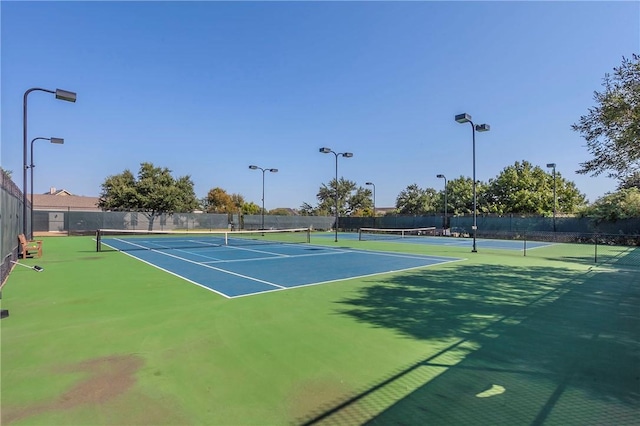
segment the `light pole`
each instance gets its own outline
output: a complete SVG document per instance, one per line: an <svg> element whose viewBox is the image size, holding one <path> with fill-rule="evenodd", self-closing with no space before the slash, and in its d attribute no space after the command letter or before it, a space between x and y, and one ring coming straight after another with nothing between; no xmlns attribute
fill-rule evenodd
<svg viewBox="0 0 640 426"><path fill-rule="evenodd" d="M339 218L338 211L338 157L341 156L347 158L353 157L353 153L347 152L341 153L337 153L327 147L319 148L319 152L324 153L333 153L335 156L335 242L339 241L338 240L338 222Z"/></svg>
<svg viewBox="0 0 640 426"><path fill-rule="evenodd" d="M444 179L444 215L443 236L447 228L447 180L444 174L439 174L435 177L439 178Z"/></svg>
<svg viewBox="0 0 640 426"><path fill-rule="evenodd" d="M556 198L556 163L548 163L546 166L553 169L553 228L554 234L556 231L556 212L557 206L556 208L557 203Z"/></svg>
<svg viewBox="0 0 640 426"><path fill-rule="evenodd" d="M475 131L484 132L490 130L490 126L487 124L474 125L470 115L466 113L455 115L455 121L459 123L470 123L472 128L473 152L473 226L472 225L473 233L473 247L472 252L477 252L476 240L477 228L477 199L476 188L475 145Z"/></svg>
<svg viewBox="0 0 640 426"><path fill-rule="evenodd" d="M53 137L49 138L41 137L37 137L31 140L31 159L29 169L30 167L31 200L30 223L31 224L30 231L31 231L30 235L33 235L33 209L34 203L33 199L34 189L34 175L33 168L35 167L34 160L34 142L37 140L48 140L54 144L64 144L64 138L57 138Z"/></svg>
<svg viewBox="0 0 640 426"><path fill-rule="evenodd" d="M36 91L40 91L55 94L56 99L72 102L76 102L76 93L60 89L56 89L55 91L41 88L30 88L24 93L23 100L23 232L27 238L31 238L32 236L27 234L27 168L28 168L27 161L27 143L28 139L27 134L27 102L29 93Z"/></svg>
<svg viewBox="0 0 640 426"><path fill-rule="evenodd" d="M261 229L264 230L264 210L265 212L264 203L264 198L265 178L265 172L268 171L274 173L278 172L278 169L272 168L267 168L267 169L259 167L254 165L250 165L249 168L253 170L257 170L258 169L262 171L262 210Z"/></svg>
<svg viewBox="0 0 640 426"><path fill-rule="evenodd" d="M373 186L373 226L375 229L376 213L376 188L374 183L370 182L366 182L365 185Z"/></svg>

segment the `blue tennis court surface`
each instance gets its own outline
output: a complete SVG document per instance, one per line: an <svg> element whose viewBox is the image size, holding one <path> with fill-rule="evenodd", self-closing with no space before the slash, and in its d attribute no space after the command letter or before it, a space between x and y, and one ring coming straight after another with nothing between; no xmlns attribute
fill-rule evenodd
<svg viewBox="0 0 640 426"><path fill-rule="evenodd" d="M472 238L443 237L431 236L407 236L403 237L397 236L374 236L365 241L376 241L397 243L420 244L444 246L463 247L472 248L473 242ZM476 238L476 245L478 249L524 250L524 241L512 240L504 240L486 239ZM549 242L526 241L526 250L550 246L554 244ZM356 233L340 233L338 239L353 240L357 240L360 236ZM319 233L313 235L313 238L319 237L322 238L334 238L336 234L330 233Z"/></svg>
<svg viewBox="0 0 640 426"><path fill-rule="evenodd" d="M187 248L159 248L130 250L129 244L120 239L103 238L102 243L158 268L226 297L231 298L325 283L335 281L424 267L462 260L456 258L358 250L317 246L306 244L265 244L238 246L211 246Z"/></svg>

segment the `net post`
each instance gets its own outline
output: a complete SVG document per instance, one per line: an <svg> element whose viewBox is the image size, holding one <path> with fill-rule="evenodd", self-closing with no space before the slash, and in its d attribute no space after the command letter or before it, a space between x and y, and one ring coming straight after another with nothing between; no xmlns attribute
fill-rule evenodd
<svg viewBox="0 0 640 426"><path fill-rule="evenodd" d="M358 240L361 241L362 241L362 228L359 228L358 231L359 236Z"/></svg>
<svg viewBox="0 0 640 426"><path fill-rule="evenodd" d="M228 234L230 233L227 231L228 232L224 232L224 245L227 246L229 245Z"/></svg>
<svg viewBox="0 0 640 426"><path fill-rule="evenodd" d="M97 229L96 232L96 252L101 252L101 234L100 229Z"/></svg>
<svg viewBox="0 0 640 426"><path fill-rule="evenodd" d="M524 247L523 249L524 257L526 257L526 245L527 241L526 234L526 230L523 234L523 243Z"/></svg>
<svg viewBox="0 0 640 426"><path fill-rule="evenodd" d="M594 240L595 238L595 242L594 247L595 245L594 254L594 263L596 263L597 265L598 259L597 261L598 256L597 252L598 244L598 233L593 234L595 235Z"/></svg>
<svg viewBox="0 0 640 426"><path fill-rule="evenodd" d="M309 243L311 242L311 227L310 227L306 229L306 242Z"/></svg>

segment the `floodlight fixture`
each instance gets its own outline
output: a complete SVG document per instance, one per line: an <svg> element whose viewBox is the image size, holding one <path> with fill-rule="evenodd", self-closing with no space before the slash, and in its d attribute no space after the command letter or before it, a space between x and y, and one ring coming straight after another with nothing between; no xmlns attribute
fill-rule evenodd
<svg viewBox="0 0 640 426"><path fill-rule="evenodd" d="M556 231L556 215L557 207L556 186L556 163L547 163L546 166L553 169L553 228L554 234Z"/></svg>
<svg viewBox="0 0 640 426"><path fill-rule="evenodd" d="M476 179L476 169L475 162L476 164L475 143L475 132L485 132L490 130L490 126L487 124L474 125L474 124L470 115L466 113L455 115L455 121L459 123L470 123L472 128L472 141L473 169L473 227L472 225L473 233L473 247L472 252L477 252L476 240L477 232L477 193L476 188L477 184Z"/></svg>
<svg viewBox="0 0 640 426"><path fill-rule="evenodd" d="M373 186L373 226L375 229L376 213L376 187L374 183L372 182L366 182L365 185L372 186Z"/></svg>
<svg viewBox="0 0 640 426"><path fill-rule="evenodd" d="M77 98L77 94L74 92L68 91L61 89L56 89L55 94L56 99L62 100L75 103Z"/></svg>
<svg viewBox="0 0 640 426"><path fill-rule="evenodd" d="M262 199L261 222L261 229L263 230L265 229L264 225L265 201L265 172L269 171L273 173L278 172L278 169L274 168L262 168L255 165L250 165L249 168L253 170L257 170L258 169L262 171Z"/></svg>
<svg viewBox="0 0 640 426"><path fill-rule="evenodd" d="M30 215L31 233L33 233L34 213L33 214L34 206L34 166L35 168L34 159L34 142L38 140L47 140L54 144L64 144L64 139L62 138L50 137L52 138L38 137L32 139L31 144L30 171L31 195L30 199L31 205Z"/></svg>
<svg viewBox="0 0 640 426"><path fill-rule="evenodd" d="M447 228L447 180L444 174L437 174L437 176L436 177L440 179L444 179L444 213L443 230L443 234L445 233L444 232Z"/></svg>
<svg viewBox="0 0 640 426"><path fill-rule="evenodd" d="M34 91L41 91L54 94L57 99L76 103L77 93L61 89L52 90L43 88L34 87L27 90L23 96L23 213L22 218L23 224L23 232L27 238L31 238L33 236L28 233L27 218L27 170L29 167L27 164L27 148L28 142L27 129L27 113L28 109L27 104L29 94Z"/></svg>
<svg viewBox="0 0 640 426"><path fill-rule="evenodd" d="M472 119L470 115L466 113L462 113L455 116L455 121L459 123L464 123L471 122Z"/></svg>
<svg viewBox="0 0 640 426"><path fill-rule="evenodd" d="M333 153L335 156L335 186L336 184L335 193L335 242L339 241L338 240L338 223L339 221L338 206L338 157L341 156L347 158L353 157L353 153L348 152L338 153L327 147L323 147L319 149L319 153Z"/></svg>

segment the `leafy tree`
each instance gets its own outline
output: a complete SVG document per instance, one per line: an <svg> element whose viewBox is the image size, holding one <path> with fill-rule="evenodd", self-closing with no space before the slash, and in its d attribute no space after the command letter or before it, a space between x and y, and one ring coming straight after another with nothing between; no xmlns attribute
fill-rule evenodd
<svg viewBox="0 0 640 426"><path fill-rule="evenodd" d="M206 213L233 213L237 211L236 203L237 201L223 189L218 187L216 187L208 191L208 193L206 198L207 204Z"/></svg>
<svg viewBox="0 0 640 426"><path fill-rule="evenodd" d="M293 213L289 210L291 209L283 208L278 208L268 211L269 216L270 215L287 216L291 216L292 214Z"/></svg>
<svg viewBox="0 0 640 426"><path fill-rule="evenodd" d="M319 202L318 206L313 211L318 215L335 215L336 203L336 189L338 197L338 214L341 216L350 216L356 214L361 214L362 211L372 208L371 194L371 190L361 187L356 187L355 182L340 178L336 185L336 179L331 180L328 185L322 184L317 195Z"/></svg>
<svg viewBox="0 0 640 426"><path fill-rule="evenodd" d="M618 190L623 189L627 189L635 187L636 188L640 189L640 171L636 171L621 182L618 187Z"/></svg>
<svg viewBox="0 0 640 426"><path fill-rule="evenodd" d="M398 214L413 215L421 215L436 212L440 203L438 195L435 189L431 188L423 189L419 188L417 184L410 185L400 193L396 199L396 207Z"/></svg>
<svg viewBox="0 0 640 426"><path fill-rule="evenodd" d="M640 189L634 187L620 190L614 193L607 194L599 199L583 211L582 215L594 218L597 222L604 221L614 221L623 219L640 217Z"/></svg>
<svg viewBox="0 0 640 426"><path fill-rule="evenodd" d="M163 214L172 214L176 212L190 212L199 207L193 188L193 183L188 175L175 180L171 175L171 171L166 168L155 167L152 163L141 163L137 179L129 169L120 174L107 177L101 186L101 193L98 206L104 210L121 211L135 211L142 212L149 220L149 230L153 229L153 223L155 218Z"/></svg>
<svg viewBox="0 0 640 426"><path fill-rule="evenodd" d="M234 206L235 207L234 211L239 211L241 212L244 205L246 204L243 196L239 194L233 193L235 194L231 194L231 198Z"/></svg>
<svg viewBox="0 0 640 426"><path fill-rule="evenodd" d="M303 203L299 209L299 211L300 215L305 216L314 216L318 215L316 209L308 203L304 202Z"/></svg>
<svg viewBox="0 0 640 426"><path fill-rule="evenodd" d="M472 214L473 210L473 180L470 178L461 176L457 178L450 180L447 185L448 192L447 194L448 214L455 215ZM479 189L477 184L476 187L476 195L479 199ZM441 201L439 205L443 205Z"/></svg>
<svg viewBox="0 0 640 426"><path fill-rule="evenodd" d="M511 213L522 214L532 214L549 215L553 213L554 205L553 190L554 186L553 175L547 172L541 168L523 160L505 168L495 179L491 179L487 189L482 194L490 213L505 214ZM560 173L556 172L556 189L557 211L568 213L574 212L586 202L585 196L579 192L574 184L565 180Z"/></svg>
<svg viewBox="0 0 640 426"><path fill-rule="evenodd" d="M595 107L589 109L587 115L581 116L579 122L572 125L572 129L580 133L587 142L587 147L593 158L581 164L581 168L577 172L583 174L589 174L596 176L608 170L610 176L622 181L640 170L640 55L634 54L631 59L624 58L620 67L614 69L613 76L606 74L603 80L604 91L600 92L594 91Z"/></svg>
<svg viewBox="0 0 640 426"><path fill-rule="evenodd" d="M261 207L256 204L252 202L247 203L245 202L242 206L241 210L242 214L251 215L255 215L260 214L261 210Z"/></svg>
<svg viewBox="0 0 640 426"><path fill-rule="evenodd" d="M371 216L373 211L372 191L366 188L358 187L353 194L349 197L348 202L348 211L350 216L360 217L367 216Z"/></svg>

